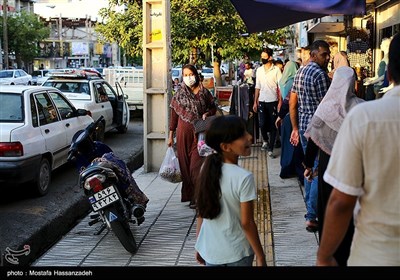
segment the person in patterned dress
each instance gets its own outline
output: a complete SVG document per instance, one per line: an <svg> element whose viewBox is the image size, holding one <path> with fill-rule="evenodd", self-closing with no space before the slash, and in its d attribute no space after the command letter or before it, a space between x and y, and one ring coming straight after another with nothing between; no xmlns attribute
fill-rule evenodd
<svg viewBox="0 0 400 280"><path fill-rule="evenodd" d="M174 145L174 134L176 134L176 141L177 155L182 176L181 202L190 202L189 207L195 208L194 194L195 184L203 159L198 153L197 144L198 140L194 127L194 121L200 119L204 120L208 117L215 115L217 109L214 98L210 91L204 87L200 81L199 75L194 65L188 64L182 67L183 78L183 82L180 89L175 93L170 102L171 114L169 126L169 131L168 147Z"/></svg>

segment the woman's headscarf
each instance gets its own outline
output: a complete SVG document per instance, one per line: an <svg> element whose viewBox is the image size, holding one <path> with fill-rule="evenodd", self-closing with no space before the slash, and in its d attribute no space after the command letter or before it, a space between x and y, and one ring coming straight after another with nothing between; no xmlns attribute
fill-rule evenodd
<svg viewBox="0 0 400 280"><path fill-rule="evenodd" d="M180 88L174 95L171 99L170 108L174 109L177 114L183 121L191 123L195 120L199 119L206 112L211 108L215 107L215 105L210 98L211 95L207 89L200 83L199 86L199 91L196 95L192 91L185 83L182 83Z"/></svg>
<svg viewBox="0 0 400 280"><path fill-rule="evenodd" d="M333 59L333 68L331 72L327 75L331 78L333 78L333 75L337 68L344 66L350 66L347 57L347 53L346 56L344 51L344 53L340 51L337 53L336 53Z"/></svg>
<svg viewBox="0 0 400 280"><path fill-rule="evenodd" d="M355 74L353 69L347 66L342 66L335 71L332 82L326 94L317 109L310 122L304 135L308 138L310 137L320 149L330 155L336 136L345 117L351 108L365 100L357 97L354 92L355 86Z"/></svg>
<svg viewBox="0 0 400 280"><path fill-rule="evenodd" d="M296 62L292 61L288 61L285 65L284 70L282 74L282 76L279 82L279 86L281 93L282 99L285 99L289 92L292 86L294 79L294 77L298 69L298 65Z"/></svg>

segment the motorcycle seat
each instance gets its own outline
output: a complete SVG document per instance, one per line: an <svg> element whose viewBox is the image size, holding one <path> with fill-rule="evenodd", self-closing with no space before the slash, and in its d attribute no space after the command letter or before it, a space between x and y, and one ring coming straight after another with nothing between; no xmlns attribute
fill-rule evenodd
<svg viewBox="0 0 400 280"><path fill-rule="evenodd" d="M81 178L85 178L95 173L108 173L113 172L113 170L109 168L104 167L99 165L92 165L88 167L88 168L81 172L80 176Z"/></svg>

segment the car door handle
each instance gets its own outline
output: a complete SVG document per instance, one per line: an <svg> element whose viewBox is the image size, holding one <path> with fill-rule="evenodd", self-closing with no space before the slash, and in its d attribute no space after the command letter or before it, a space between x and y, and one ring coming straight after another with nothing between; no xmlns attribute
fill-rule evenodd
<svg viewBox="0 0 400 280"><path fill-rule="evenodd" d="M69 127L71 125L68 123L66 123L66 127Z"/></svg>
<svg viewBox="0 0 400 280"><path fill-rule="evenodd" d="M45 133L47 134L51 131L49 129L45 129Z"/></svg>

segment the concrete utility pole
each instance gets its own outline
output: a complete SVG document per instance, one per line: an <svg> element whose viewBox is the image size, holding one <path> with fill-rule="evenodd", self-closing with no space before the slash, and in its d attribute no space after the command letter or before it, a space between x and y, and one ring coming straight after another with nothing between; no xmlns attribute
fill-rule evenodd
<svg viewBox="0 0 400 280"><path fill-rule="evenodd" d="M8 41L7 22L7 16L8 4L8 0L3 0L3 42L4 60L4 65L5 65L4 69L8 69L9 67L9 62L8 45Z"/></svg>
<svg viewBox="0 0 400 280"><path fill-rule="evenodd" d="M171 49L170 26L170 0L145 0L143 3L143 42L144 106L144 110L143 114L144 120L144 168L145 172L158 171L163 160L167 147L167 142L169 134L169 104L171 96Z"/></svg>

